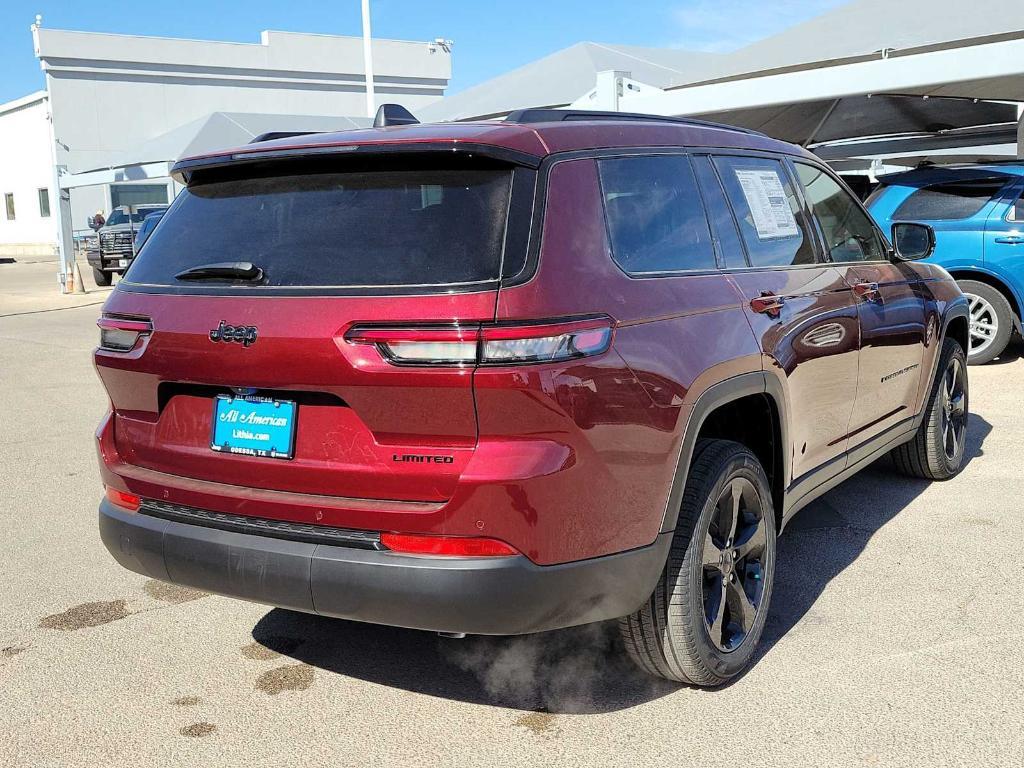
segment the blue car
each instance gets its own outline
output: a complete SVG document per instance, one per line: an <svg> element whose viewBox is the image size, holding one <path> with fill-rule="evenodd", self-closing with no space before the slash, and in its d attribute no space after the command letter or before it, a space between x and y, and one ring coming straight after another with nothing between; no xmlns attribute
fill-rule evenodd
<svg viewBox="0 0 1024 768"><path fill-rule="evenodd" d="M935 229L936 245L934 253L928 260L944 267L955 278L970 302L970 346L968 362L975 365L989 362L1002 354L1015 333L1021 334L1021 312L1024 305L1024 160L1006 163L966 166L927 167L882 177L866 203L870 211L887 232L896 221L926 222Z"/></svg>

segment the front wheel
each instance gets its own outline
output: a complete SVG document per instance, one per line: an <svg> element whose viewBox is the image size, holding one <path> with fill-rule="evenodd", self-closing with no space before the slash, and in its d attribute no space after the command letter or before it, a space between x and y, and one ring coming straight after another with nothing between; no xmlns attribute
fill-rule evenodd
<svg viewBox="0 0 1024 768"><path fill-rule="evenodd" d="M897 469L905 474L930 480L946 480L959 473L964 460L969 408L969 395L967 365L963 349L956 340L947 337L943 343L939 364L922 423L912 440L892 450L891 457Z"/></svg>
<svg viewBox="0 0 1024 768"><path fill-rule="evenodd" d="M1011 339L1013 328L1013 311L1006 297L997 289L985 283L971 280L959 280L958 284L968 300L970 315L969 320L970 338L967 353L967 363L973 365L984 364L996 358L1004 352Z"/></svg>
<svg viewBox="0 0 1024 768"><path fill-rule="evenodd" d="M724 440L702 440L697 443L687 480L674 537L661 579L646 604L635 613L620 620L620 629L628 655L642 668L653 675L698 686L716 686L730 680L749 666L766 621L775 570L776 522L768 480L758 458L742 444Z"/></svg>

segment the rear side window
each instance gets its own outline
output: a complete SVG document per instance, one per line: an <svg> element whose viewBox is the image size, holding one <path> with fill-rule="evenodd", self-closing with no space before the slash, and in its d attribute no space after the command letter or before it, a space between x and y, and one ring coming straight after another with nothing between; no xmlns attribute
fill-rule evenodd
<svg viewBox="0 0 1024 768"><path fill-rule="evenodd" d="M699 190L688 158L684 156L664 155L607 159L598 161L613 258L624 271L632 275L654 274L687 270L709 270L717 267L713 245Z"/></svg>
<svg viewBox="0 0 1024 768"><path fill-rule="evenodd" d="M829 260L835 263L880 260L885 257L885 248L872 222L853 197L823 170L808 164L796 162L795 167L813 215L819 222Z"/></svg>
<svg viewBox="0 0 1024 768"><path fill-rule="evenodd" d="M1011 206L1006 219L1011 222L1017 222L1024 223L1024 194L1023 194L1017 198Z"/></svg>
<svg viewBox="0 0 1024 768"><path fill-rule="evenodd" d="M264 285L275 287L385 287L445 285L493 280L499 277L512 174L508 169L463 169L459 170L403 170L308 173L247 178L226 178L191 185L181 193L150 238L125 277L130 283L165 286L197 285L174 279L176 274L190 268L221 262L250 262L264 270Z"/></svg>
<svg viewBox="0 0 1024 768"><path fill-rule="evenodd" d="M965 219L975 215L1006 185L1008 179L1004 176L975 179L965 179L928 185L913 192L894 212L893 219L904 220L952 220Z"/></svg>
<svg viewBox="0 0 1024 768"><path fill-rule="evenodd" d="M781 162L767 158L740 156L717 156L714 161L734 210L741 234L746 245L750 265L756 267L787 266L815 263L815 249L807 216Z"/></svg>

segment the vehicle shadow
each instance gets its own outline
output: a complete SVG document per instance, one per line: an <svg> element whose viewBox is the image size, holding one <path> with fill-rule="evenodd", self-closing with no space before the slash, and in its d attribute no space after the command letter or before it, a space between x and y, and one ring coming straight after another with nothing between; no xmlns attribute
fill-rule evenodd
<svg viewBox="0 0 1024 768"><path fill-rule="evenodd" d="M829 583L858 558L874 534L896 516L929 486L931 482L898 474L887 458L883 458L810 504L794 517L779 540L775 582L770 613L759 648L757 659L762 657L799 622L806 616ZM983 445L992 428L986 420L976 414L971 414L966 439L964 464L983 454ZM829 530L827 546L822 546L819 532Z"/></svg>
<svg viewBox="0 0 1024 768"><path fill-rule="evenodd" d="M594 714L623 710L672 693L681 686L645 675L627 659L614 621L519 637L470 637L460 640L442 638L433 633L363 624L273 608L252 629L253 639L271 650L325 671L413 692L477 704L554 713ZM758 654L759 659L806 616L829 582L857 559L872 536L923 491L929 483L899 475L883 466L884 459L807 507L796 516L780 540L776 580L770 615ZM967 462L979 455L991 427L983 418L972 414L967 439ZM813 557L806 556L807 532L836 529L824 551L815 539Z"/></svg>
<svg viewBox="0 0 1024 768"><path fill-rule="evenodd" d="M1007 347L1002 354L993 360L986 364L986 366L995 366L1015 363L1024 357L1024 341L1015 338Z"/></svg>
<svg viewBox="0 0 1024 768"><path fill-rule="evenodd" d="M587 714L611 712L629 708L675 691L680 686L653 678L634 667L625 655L614 621L563 630L513 637L472 636L459 640L440 637L434 633L364 624L273 608L257 623L252 632L253 639L270 649L322 670L403 690L470 703L541 712Z"/></svg>

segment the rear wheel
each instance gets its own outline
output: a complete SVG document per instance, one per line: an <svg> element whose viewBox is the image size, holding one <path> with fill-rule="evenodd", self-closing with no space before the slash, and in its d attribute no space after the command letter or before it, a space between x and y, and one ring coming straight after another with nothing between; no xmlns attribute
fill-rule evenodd
<svg viewBox="0 0 1024 768"><path fill-rule="evenodd" d="M963 465L968 417L969 395L966 360L960 343L948 337L944 342L937 372L923 421L912 440L892 450L891 456L896 467L905 474L931 480L945 480L957 475Z"/></svg>
<svg viewBox="0 0 1024 768"><path fill-rule="evenodd" d="M775 567L776 521L767 477L758 459L746 446L727 440L701 440L696 446L667 563L659 582L646 604L633 614L620 620L620 630L628 653L637 664L652 675L700 686L718 686L742 672L750 663L766 621Z"/></svg>
<svg viewBox="0 0 1024 768"><path fill-rule="evenodd" d="M985 283L969 280L961 280L957 282L969 301L970 317L970 338L967 362L972 365L987 363L1002 354L1011 339L1013 328L1013 311L1006 297L997 289Z"/></svg>
<svg viewBox="0 0 1024 768"><path fill-rule="evenodd" d="M94 280L97 286L110 286L112 281L112 273L104 271L95 267L92 268Z"/></svg>

